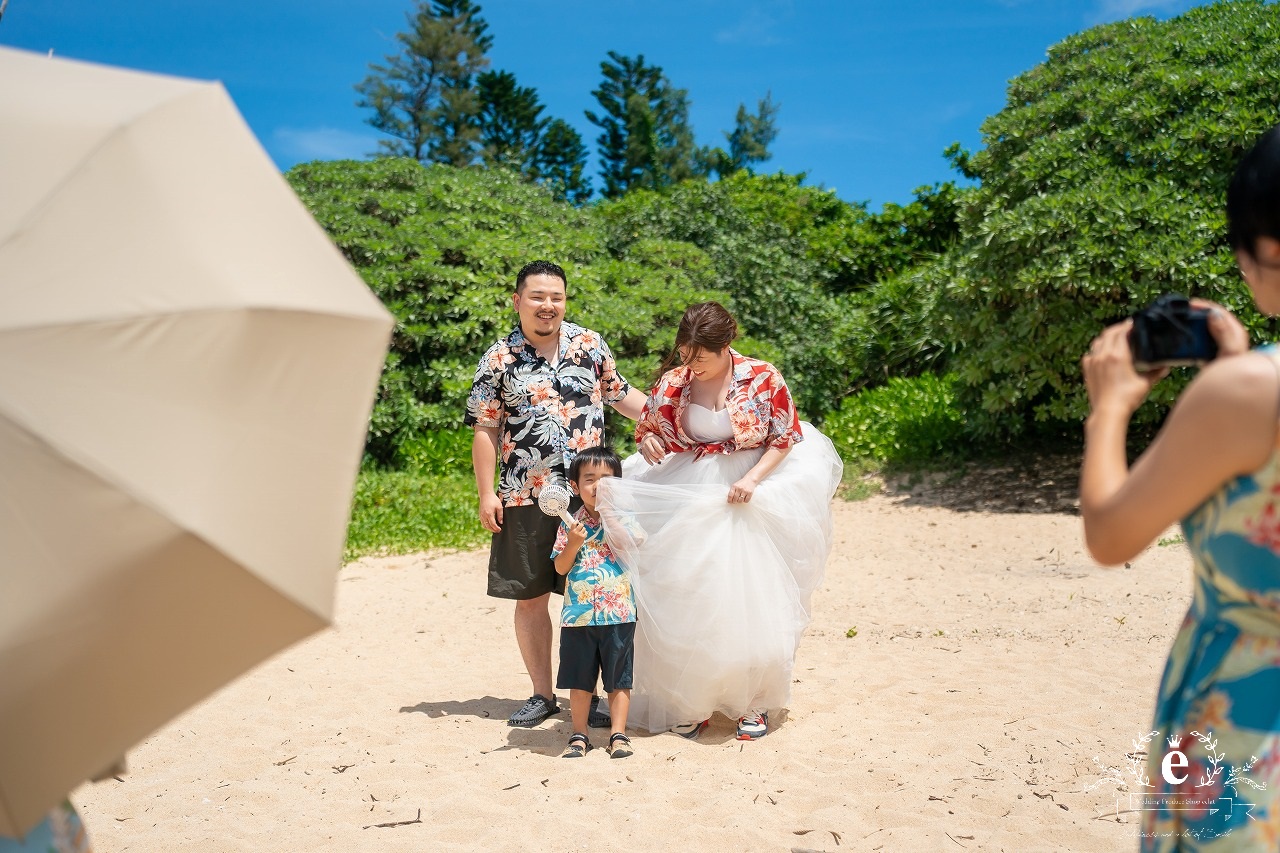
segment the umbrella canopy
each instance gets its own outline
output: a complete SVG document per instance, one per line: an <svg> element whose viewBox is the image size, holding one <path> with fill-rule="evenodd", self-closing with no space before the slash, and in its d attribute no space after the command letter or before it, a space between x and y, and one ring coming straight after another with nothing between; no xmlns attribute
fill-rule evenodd
<svg viewBox="0 0 1280 853"><path fill-rule="evenodd" d="M0 834L20 835L69 792L177 714L272 654L329 623L355 478L392 319L315 223L255 140L221 86L67 61L0 48L0 381Z"/></svg>

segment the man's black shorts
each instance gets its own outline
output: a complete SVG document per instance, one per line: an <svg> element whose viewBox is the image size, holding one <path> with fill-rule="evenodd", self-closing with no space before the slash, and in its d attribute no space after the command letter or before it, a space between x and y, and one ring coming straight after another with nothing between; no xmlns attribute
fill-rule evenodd
<svg viewBox="0 0 1280 853"><path fill-rule="evenodd" d="M488 596L519 600L532 599L551 592L563 594L565 578L556 573L551 555L560 519L543 513L535 504L530 506L504 507L502 529L492 537L488 576Z"/></svg>
<svg viewBox="0 0 1280 853"><path fill-rule="evenodd" d="M560 641L560 662L556 685L557 689L594 691L598 677L606 694L621 689L631 689L633 680L633 657L635 622L608 625L562 626Z"/></svg>

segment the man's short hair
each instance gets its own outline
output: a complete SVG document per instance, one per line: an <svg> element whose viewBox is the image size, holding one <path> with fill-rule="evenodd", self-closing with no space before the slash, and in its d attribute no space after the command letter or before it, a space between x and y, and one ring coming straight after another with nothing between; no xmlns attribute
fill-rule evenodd
<svg viewBox="0 0 1280 853"><path fill-rule="evenodd" d="M602 446L596 446L587 448L576 455L570 465L569 474L570 482L578 483L580 470L583 465L604 465L610 468L614 476L622 477L622 461L616 452L610 448Z"/></svg>
<svg viewBox="0 0 1280 853"><path fill-rule="evenodd" d="M523 291L527 278L536 275L546 275L559 278L564 283L567 290L567 278L563 269L558 265L549 261L539 260L526 264L518 273L516 279L515 292L519 294Z"/></svg>

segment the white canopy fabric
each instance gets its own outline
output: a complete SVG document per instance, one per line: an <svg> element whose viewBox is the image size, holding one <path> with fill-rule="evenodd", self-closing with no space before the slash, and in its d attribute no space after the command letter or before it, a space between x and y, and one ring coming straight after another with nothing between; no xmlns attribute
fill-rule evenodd
<svg viewBox="0 0 1280 853"><path fill-rule="evenodd" d="M168 720L265 658L329 623L357 469L392 319L320 229L262 150L220 85L115 69L0 48L0 713L0 834L20 835L71 790Z"/></svg>

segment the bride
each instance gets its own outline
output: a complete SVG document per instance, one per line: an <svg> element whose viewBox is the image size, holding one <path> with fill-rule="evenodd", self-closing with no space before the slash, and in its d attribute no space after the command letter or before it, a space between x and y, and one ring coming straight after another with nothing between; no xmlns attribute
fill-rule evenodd
<svg viewBox="0 0 1280 853"><path fill-rule="evenodd" d="M738 333L735 319L717 302L692 304L683 315L666 369L647 402L635 433L640 452L626 461L623 479L602 480L598 500L612 548L631 574L638 611L631 723L654 732L672 730L690 739L698 736L716 710L737 720L737 738L748 741L768 733L768 712L788 704L797 643L810 618L810 597L821 581L832 540L830 502L842 475L842 464L829 439L800 419L782 375L769 363L742 356L729 346Z"/></svg>

